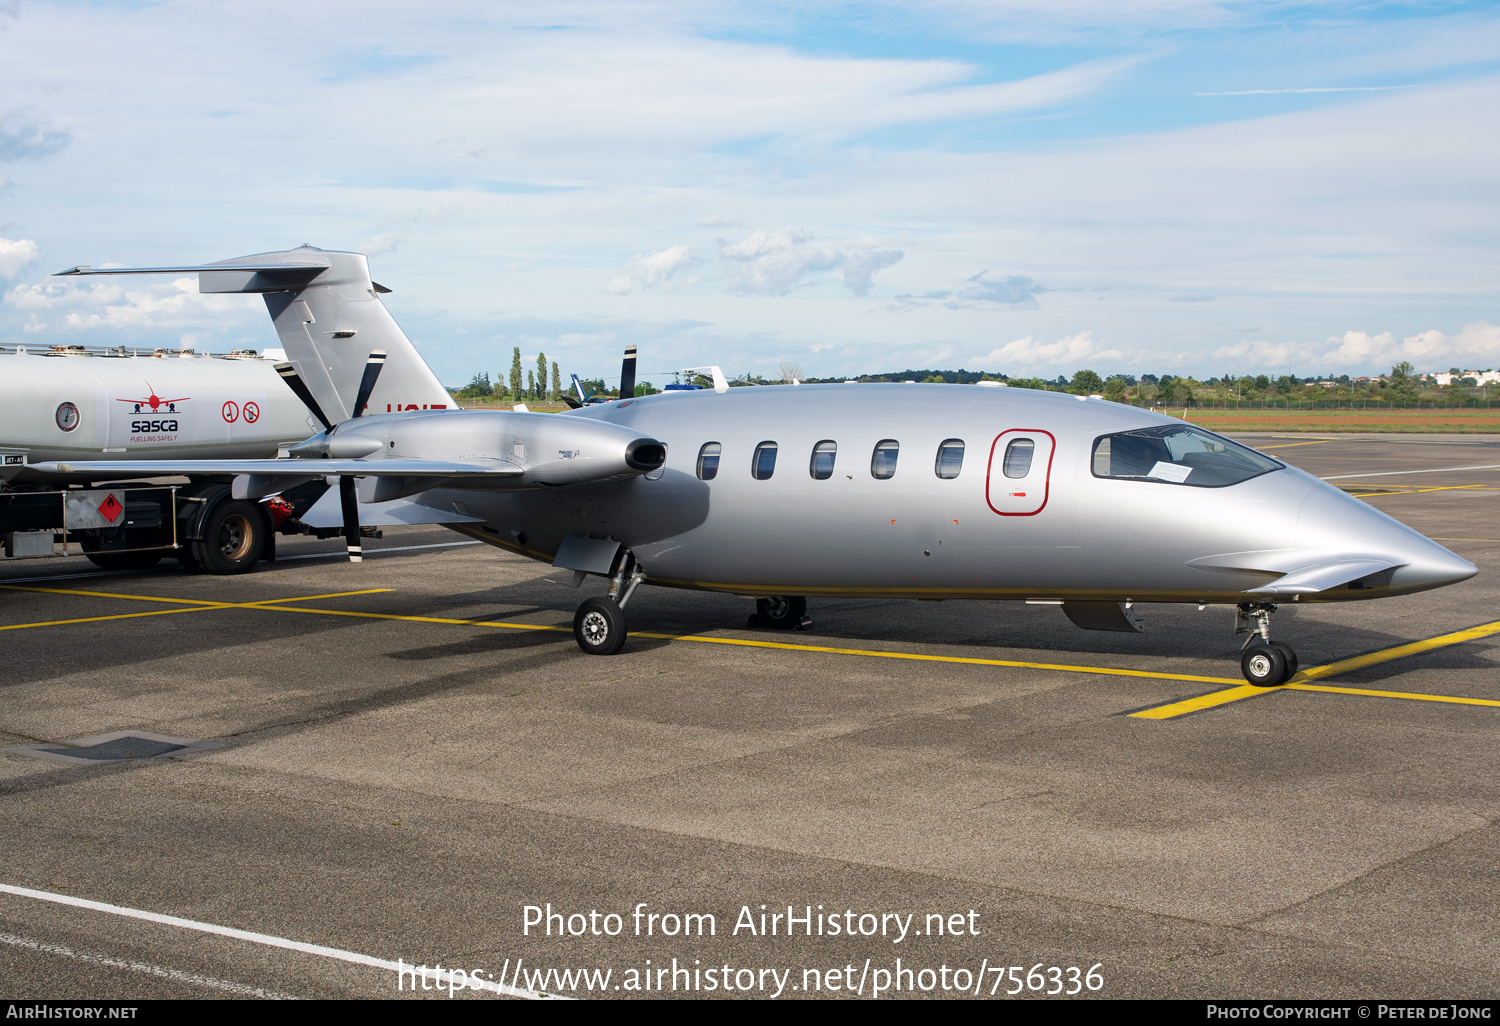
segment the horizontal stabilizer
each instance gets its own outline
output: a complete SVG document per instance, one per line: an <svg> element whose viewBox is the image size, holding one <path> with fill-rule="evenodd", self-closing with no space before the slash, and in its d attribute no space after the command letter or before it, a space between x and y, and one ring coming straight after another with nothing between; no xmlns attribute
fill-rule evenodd
<svg viewBox="0 0 1500 1026"><path fill-rule="evenodd" d="M146 274L179 274L224 271L246 271L280 275L307 280L330 267L328 263L303 263L221 264L193 265L134 268L94 268L88 265L80 265L54 274L53 276L80 276Z"/></svg>
<svg viewBox="0 0 1500 1026"><path fill-rule="evenodd" d="M429 506L406 499L396 499L383 502L357 504L360 526L394 526L423 524L482 523L480 518L458 513L450 507L446 509ZM331 528L343 526L343 514L338 489L329 489L299 520L312 528Z"/></svg>
<svg viewBox="0 0 1500 1026"><path fill-rule="evenodd" d="M506 461L485 459L446 461L396 458L392 459L318 459L77 461L36 463L31 468L43 473L112 475L173 474L262 475L304 478L311 476L347 476L465 478L496 478L521 476L524 469Z"/></svg>

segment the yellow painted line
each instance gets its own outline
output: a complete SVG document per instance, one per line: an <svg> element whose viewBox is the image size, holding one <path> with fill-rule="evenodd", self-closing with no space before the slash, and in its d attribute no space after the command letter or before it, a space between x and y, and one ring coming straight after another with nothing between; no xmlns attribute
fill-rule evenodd
<svg viewBox="0 0 1500 1026"><path fill-rule="evenodd" d="M1459 631L1366 654L1303 670L1293 680L1298 683L1333 676L1372 665L1490 636L1500 632L1500 620Z"/></svg>
<svg viewBox="0 0 1500 1026"><path fill-rule="evenodd" d="M1226 690L1203 695L1162 706L1129 714L1134 718L1157 719L1168 719L1228 703L1272 693L1278 689L1257 687L1248 684L1243 685Z"/></svg>
<svg viewBox="0 0 1500 1026"><path fill-rule="evenodd" d="M1277 688L1263 688L1247 685L1208 694L1130 714L1134 718L1168 719L1209 708L1286 689L1373 695L1379 697L1400 697L1416 700L1500 706L1500 702L1413 693L1379 692L1307 684L1308 681L1334 676L1364 667L1398 659L1500 633L1500 620L1474 627L1301 670L1288 684Z"/></svg>
<svg viewBox="0 0 1500 1026"><path fill-rule="evenodd" d="M1500 620L1486 624L1304 670L1282 688L1262 688L1221 677L1133 670L1118 668L872 650L746 639L631 631L631 637L789 651L966 665L994 666L1099 675L1235 685L1227 689L1130 714L1135 718L1163 720L1285 689L1328 692L1500 707L1500 701L1332 687L1304 682L1500 633ZM19 590L150 601L190 603L172 609L5 626L1 630L82 623L216 609L256 609L379 620L568 633L572 629L562 626L300 607L284 603L388 592L394 590L383 588L238 603L164 599L149 596L1 586Z"/></svg>
<svg viewBox="0 0 1500 1026"><path fill-rule="evenodd" d="M1281 445L1257 447L1260 451L1317 444L1326 444L1330 442L1341 441L1346 441L1346 439L1320 439L1320 440L1291 443Z"/></svg>
<svg viewBox="0 0 1500 1026"><path fill-rule="evenodd" d="M527 630L572 632L572 627L477 620L357 611L310 608L292 606L268 607L280 611L360 618L479 627L494 627ZM644 636L636 633L629 636Z"/></svg>
<svg viewBox="0 0 1500 1026"><path fill-rule="evenodd" d="M0 625L0 631L4 631L40 627L71 625L94 622L164 615L227 608L234 608L230 605L197 605L195 606L180 606L168 609L60 620L7 625Z"/></svg>
<svg viewBox="0 0 1500 1026"><path fill-rule="evenodd" d="M1494 700L1435 695L1420 693L1395 692L1379 690L1347 688L1323 685L1301 684L1289 684L1285 687L1295 690L1414 700L1430 702L1500 707L1500 700Z"/></svg>
<svg viewBox="0 0 1500 1026"><path fill-rule="evenodd" d="M78 624L162 615L183 612L230 609L263 609L274 610L288 607L276 604L282 603L377 593L393 590L385 588L276 599L260 600L246 603L216 602L201 600L171 599L111 593L82 592L59 589L26 588L18 586L0 586L12 590L31 591L144 601L174 603L173 608L146 612L115 614L18 624L0 625L0 631Z"/></svg>
<svg viewBox="0 0 1500 1026"><path fill-rule="evenodd" d="M390 588L373 588L360 590L304 596L299 596L277 599L256 600L249 602L235 604L244 607L256 607L274 604L318 600L331 598L393 592L395 590Z"/></svg>
<svg viewBox="0 0 1500 1026"><path fill-rule="evenodd" d="M2 589L27 592L51 594L157 602L207 607L217 607L233 604L205 600L185 599L65 589L15 585L0 585Z"/></svg>
<svg viewBox="0 0 1500 1026"><path fill-rule="evenodd" d="M314 600L386 592L394 589L382 588L275 599L256 600L241 603L128 594L14 585L0 585L2 589L42 593L191 605L209 608L240 608L264 604Z"/></svg>
<svg viewBox="0 0 1500 1026"><path fill-rule="evenodd" d="M1443 486L1397 491L1385 491L1370 493L1345 493L1355 497L1378 497L1413 494L1447 490L1460 490L1491 487L1481 484L1460 486Z"/></svg>
<svg viewBox="0 0 1500 1026"><path fill-rule="evenodd" d="M1500 543L1500 539L1469 538L1449 537L1434 537L1430 540L1460 542L1491 543Z"/></svg>
<svg viewBox="0 0 1500 1026"><path fill-rule="evenodd" d="M1123 676L1220 684L1235 683L1231 678L1066 664L951 656L806 645L758 640L631 631L628 637L828 654L956 664L1025 668L1102 675ZM290 612L427 623L571 633L572 627L353 611L289 607L279 607Z"/></svg>

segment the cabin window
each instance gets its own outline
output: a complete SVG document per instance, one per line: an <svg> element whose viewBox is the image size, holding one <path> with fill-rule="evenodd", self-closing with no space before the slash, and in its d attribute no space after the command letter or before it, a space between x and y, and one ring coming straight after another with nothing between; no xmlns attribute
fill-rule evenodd
<svg viewBox="0 0 1500 1026"><path fill-rule="evenodd" d="M879 441L876 445L872 456L871 469L872 476L877 479L890 479L895 475L899 452L899 441L887 439Z"/></svg>
<svg viewBox="0 0 1500 1026"><path fill-rule="evenodd" d="M717 476L721 452L721 444L717 442L709 442L702 446L698 455L696 472L699 479L706 481L712 480Z"/></svg>
<svg viewBox="0 0 1500 1026"><path fill-rule="evenodd" d="M752 473L754 478L758 480L766 480L771 478L774 472L778 447L775 441L766 441L759 444L755 449L752 464Z"/></svg>
<svg viewBox="0 0 1500 1026"><path fill-rule="evenodd" d="M1102 436L1095 441L1092 453L1092 472L1095 477L1161 482L1202 487L1221 487L1237 483L1282 468L1283 464L1248 447L1190 425L1185 424L1156 427Z"/></svg>
<svg viewBox="0 0 1500 1026"><path fill-rule="evenodd" d="M1003 463L1003 474L1009 478L1024 478L1029 474L1036 444L1031 439L1015 439L1008 444L1005 453Z"/></svg>
<svg viewBox="0 0 1500 1026"><path fill-rule="evenodd" d="M936 476L941 479L952 479L957 478L961 470L964 456L965 444L962 440L954 439L949 439L942 442L938 450L935 466Z"/></svg>
<svg viewBox="0 0 1500 1026"><path fill-rule="evenodd" d="M832 477L836 460L837 442L830 440L825 440L817 443L813 449L810 464L810 476L817 480L826 480Z"/></svg>

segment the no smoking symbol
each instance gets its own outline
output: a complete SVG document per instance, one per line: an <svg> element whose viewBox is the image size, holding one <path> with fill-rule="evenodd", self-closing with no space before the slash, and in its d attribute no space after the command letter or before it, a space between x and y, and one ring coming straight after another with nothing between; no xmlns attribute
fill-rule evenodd
<svg viewBox="0 0 1500 1026"><path fill-rule="evenodd" d="M233 423L238 419L240 412L239 406L234 401L226 401L222 408L222 416L226 423Z"/></svg>

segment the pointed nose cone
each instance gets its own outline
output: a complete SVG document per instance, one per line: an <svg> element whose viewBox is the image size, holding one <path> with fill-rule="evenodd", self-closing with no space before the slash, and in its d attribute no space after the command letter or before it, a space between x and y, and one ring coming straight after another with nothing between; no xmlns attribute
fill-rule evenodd
<svg viewBox="0 0 1500 1026"><path fill-rule="evenodd" d="M1422 591L1460 582L1476 575L1477 567L1416 531L1369 505L1321 481L1306 497L1298 517L1296 532L1296 547L1352 556L1371 556L1385 559L1396 565L1385 594Z"/></svg>

